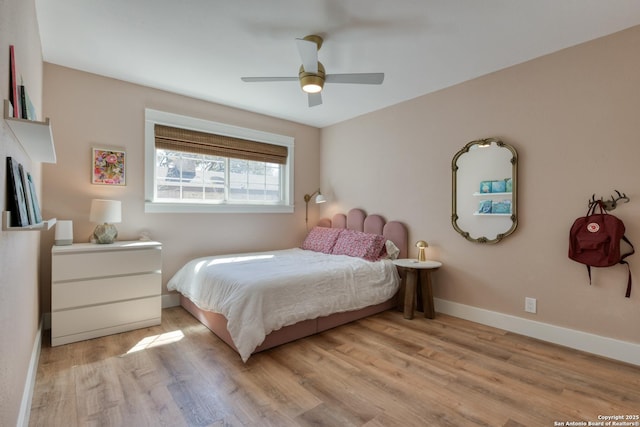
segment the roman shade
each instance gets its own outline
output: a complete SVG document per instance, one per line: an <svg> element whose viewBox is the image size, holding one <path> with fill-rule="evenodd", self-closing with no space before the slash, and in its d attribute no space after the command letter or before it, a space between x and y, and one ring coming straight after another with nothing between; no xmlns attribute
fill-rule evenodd
<svg viewBox="0 0 640 427"><path fill-rule="evenodd" d="M173 127L155 124L155 149L161 149L224 157L280 164L286 164L288 155L288 148L284 146L248 140L240 138Z"/></svg>

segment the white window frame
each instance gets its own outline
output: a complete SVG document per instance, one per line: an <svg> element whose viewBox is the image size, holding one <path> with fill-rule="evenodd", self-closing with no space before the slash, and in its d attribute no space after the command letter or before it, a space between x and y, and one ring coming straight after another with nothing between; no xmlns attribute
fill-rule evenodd
<svg viewBox="0 0 640 427"><path fill-rule="evenodd" d="M294 138L286 136L245 128L149 109L145 109L145 183L145 213L293 213L294 209L293 200L294 188ZM235 202L230 201L223 203L165 202L154 201L156 168L155 133L154 124L158 124L197 131L211 133L271 144L284 146L288 148L287 161L283 168L283 203Z"/></svg>

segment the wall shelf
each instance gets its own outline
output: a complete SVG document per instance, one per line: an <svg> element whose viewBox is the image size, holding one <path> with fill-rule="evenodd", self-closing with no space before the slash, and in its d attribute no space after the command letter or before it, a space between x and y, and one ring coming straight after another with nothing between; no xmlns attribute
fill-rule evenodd
<svg viewBox="0 0 640 427"><path fill-rule="evenodd" d="M49 118L44 121L37 121L11 117L10 101L4 99L4 119L26 152L33 161L45 163L56 163L56 156L51 126Z"/></svg>
<svg viewBox="0 0 640 427"><path fill-rule="evenodd" d="M11 226L11 211L2 211L2 230L7 231L31 231L48 230L52 228L55 224L57 222L56 217L42 222L41 223L20 227Z"/></svg>

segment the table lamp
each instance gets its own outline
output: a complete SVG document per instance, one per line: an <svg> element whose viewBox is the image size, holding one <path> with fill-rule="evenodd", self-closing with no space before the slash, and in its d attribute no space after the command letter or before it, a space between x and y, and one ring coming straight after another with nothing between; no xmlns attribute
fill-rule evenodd
<svg viewBox="0 0 640 427"><path fill-rule="evenodd" d="M425 250L428 246L427 242L423 240L419 240L416 244L416 248L417 246L419 250L418 257L418 261L421 262L427 261L426 260Z"/></svg>
<svg viewBox="0 0 640 427"><path fill-rule="evenodd" d="M93 199L91 204L90 215L90 221L99 224L95 229L92 236L96 243L103 244L109 244L114 242L117 236L117 230L113 223L121 223L121 201L97 199Z"/></svg>

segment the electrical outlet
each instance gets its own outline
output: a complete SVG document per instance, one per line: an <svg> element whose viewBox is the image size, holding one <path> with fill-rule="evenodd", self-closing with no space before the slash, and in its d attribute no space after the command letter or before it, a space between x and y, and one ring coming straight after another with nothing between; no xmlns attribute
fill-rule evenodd
<svg viewBox="0 0 640 427"><path fill-rule="evenodd" d="M537 311L537 301L535 298L525 297L525 311L531 313L536 313Z"/></svg>

